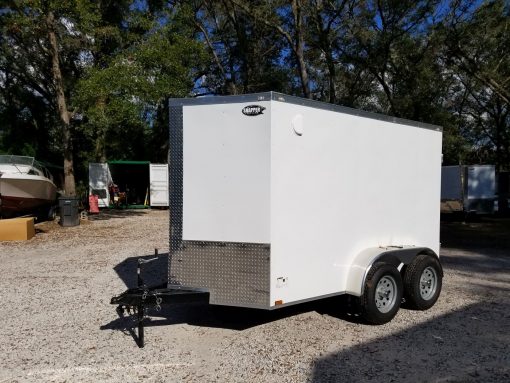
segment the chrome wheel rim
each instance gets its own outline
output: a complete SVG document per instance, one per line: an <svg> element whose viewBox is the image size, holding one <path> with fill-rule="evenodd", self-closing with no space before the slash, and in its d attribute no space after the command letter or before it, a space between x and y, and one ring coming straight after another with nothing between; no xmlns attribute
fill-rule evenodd
<svg viewBox="0 0 510 383"><path fill-rule="evenodd" d="M378 310L382 313L386 313L390 311L394 306L396 301L397 293L397 285L396 281L393 277L389 275L384 275L379 281L376 287L375 296L375 303Z"/></svg>
<svg viewBox="0 0 510 383"><path fill-rule="evenodd" d="M437 283L438 279L436 270L432 267L428 266L423 271L420 278L420 295L422 299L427 300L432 298L436 292L437 288Z"/></svg>

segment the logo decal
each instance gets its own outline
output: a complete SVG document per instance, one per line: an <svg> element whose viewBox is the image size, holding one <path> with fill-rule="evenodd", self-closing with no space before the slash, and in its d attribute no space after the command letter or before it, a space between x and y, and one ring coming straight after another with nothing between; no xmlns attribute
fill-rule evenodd
<svg viewBox="0 0 510 383"><path fill-rule="evenodd" d="M257 105L250 105L243 108L242 111L243 114L249 116L256 116L264 113L262 112L267 108Z"/></svg>

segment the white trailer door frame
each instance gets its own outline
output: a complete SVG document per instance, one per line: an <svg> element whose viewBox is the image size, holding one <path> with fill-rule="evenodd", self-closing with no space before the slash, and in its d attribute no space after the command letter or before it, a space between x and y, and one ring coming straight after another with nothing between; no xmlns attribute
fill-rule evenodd
<svg viewBox="0 0 510 383"><path fill-rule="evenodd" d="M169 196L168 173L168 164L150 164L150 206L159 207L169 207Z"/></svg>
<svg viewBox="0 0 510 383"><path fill-rule="evenodd" d="M89 163L89 194L95 194L99 196L98 203L98 207L109 207L110 202L109 193L109 187L112 182L111 174L107 163Z"/></svg>

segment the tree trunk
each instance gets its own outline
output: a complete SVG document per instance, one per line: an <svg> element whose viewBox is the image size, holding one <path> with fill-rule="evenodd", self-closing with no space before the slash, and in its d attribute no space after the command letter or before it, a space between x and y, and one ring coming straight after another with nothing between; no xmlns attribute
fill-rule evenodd
<svg viewBox="0 0 510 383"><path fill-rule="evenodd" d="M53 83L55 88L56 98L60 120L62 125L62 130L64 162L64 186L65 194L69 196L76 196L76 191L74 173L74 169L72 147L72 139L70 125L70 120L65 97L63 81L60 66L59 54L57 41L57 37L55 31L55 19L52 11L48 11L47 18L48 35L50 46L50 51L52 66L52 71Z"/></svg>
<svg viewBox="0 0 510 383"><path fill-rule="evenodd" d="M380 73L379 73L377 69L373 69L372 72L380 84L383 88L385 94L390 105L390 110L389 114L390 114L396 117L400 117L400 114L398 112L394 102L393 94L385 79L385 75L384 71Z"/></svg>
<svg viewBox="0 0 510 383"><path fill-rule="evenodd" d="M329 96L329 102L333 104L336 103L336 92L335 88L336 70L334 60L330 50L328 50L325 56L329 74L328 72Z"/></svg>
<svg viewBox="0 0 510 383"><path fill-rule="evenodd" d="M300 0L292 0L292 10L294 18L295 36L295 43L293 51L296 56L298 67L299 74L301 82L303 93L306 98L311 98L311 94L309 85L309 81L304 54L304 32L302 23L303 19L302 13L301 4Z"/></svg>
<svg viewBox="0 0 510 383"><path fill-rule="evenodd" d="M285 38L297 61L298 71L303 93L306 98L311 98L310 85L304 54L304 46L305 45L302 8L302 0L292 0L292 10L294 21L294 30L292 31L292 35L276 22L269 21L265 16L253 11L248 5L243 2L236 0L230 0L232 4L238 7L245 12L245 14L257 21L262 23L274 29Z"/></svg>
<svg viewBox="0 0 510 383"><path fill-rule="evenodd" d="M331 29L330 27L335 19L341 13L337 11L335 16L330 18L326 24L321 12L324 10L322 2L318 2L314 4L314 19L316 26L316 32L318 36L319 46L320 50L324 53L327 69L328 67L328 97L329 103L336 104L336 91L335 87L336 73L335 63L332 52L333 49L330 37ZM340 9L343 10L345 1L342 4Z"/></svg>

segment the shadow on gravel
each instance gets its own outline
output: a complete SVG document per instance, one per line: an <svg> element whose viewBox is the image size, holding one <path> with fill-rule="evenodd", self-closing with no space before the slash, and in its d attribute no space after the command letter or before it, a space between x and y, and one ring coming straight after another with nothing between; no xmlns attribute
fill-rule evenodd
<svg viewBox="0 0 510 383"><path fill-rule="evenodd" d="M492 250L510 249L510 218L485 217L480 217L478 222L441 221L441 234L440 238L442 246L448 248L476 249L485 248Z"/></svg>
<svg viewBox="0 0 510 383"><path fill-rule="evenodd" d="M483 273L489 279L494 280L494 274L500 274L506 270L510 272L510 219L504 218L485 217L478 222L474 223L452 222L442 222L441 227L441 240L442 248L451 250L451 251L441 255L441 260L445 268L462 272L470 272ZM456 250L460 250L463 254L456 254Z"/></svg>
<svg viewBox="0 0 510 383"><path fill-rule="evenodd" d="M98 221L114 219L130 217L137 216L142 216L148 213L146 210L138 209L103 209L97 214L88 214L88 220L93 221Z"/></svg>
<svg viewBox="0 0 510 383"><path fill-rule="evenodd" d="M168 253L159 253L157 257L155 254L127 258L123 261L115 266L114 269L118 276L123 281L127 288L132 288L137 286L137 269L138 259L148 259L157 258L157 260L143 265L142 274L142 278L147 286L157 286L168 282Z"/></svg>
<svg viewBox="0 0 510 383"><path fill-rule="evenodd" d="M145 327L164 326L184 323L196 326L222 328L236 330L241 330L282 319L290 316L313 311L333 316L350 321L355 320L351 313L351 307L346 296L339 296L281 308L277 310L264 310L235 307L198 304L171 304L162 306L161 311L157 311L153 308L149 308L147 312L148 316L145 320ZM168 253L160 253L155 261L143 265L142 274L143 281L149 286L156 286L167 283L168 277ZM139 258L147 260L156 257L152 254L139 257L129 257L114 267L115 272L128 288L136 287L137 283L137 276L136 271ZM130 335L138 342L134 329L136 325L136 314L120 316L106 325L101 326L101 330L118 330ZM112 292L112 295L122 293L122 291ZM112 314L115 308L112 304ZM172 331L170 327L167 331ZM150 335L148 337L150 343Z"/></svg>
<svg viewBox="0 0 510 383"><path fill-rule="evenodd" d="M148 316L145 320L145 327L149 329L145 334L150 343L150 327L163 326L170 326L167 331L172 331L171 325L186 323L192 326L227 329L240 331L303 313L316 311L321 314L326 314L349 321L357 321L350 313L350 307L345 297L335 297L281 308L277 310L265 310L202 304L171 304L162 306L160 312L152 308L147 311ZM101 330L118 330L131 335L137 343L138 339L135 333L136 319L136 314L124 316L120 316L109 323L100 327ZM115 309L112 305L112 314Z"/></svg>
<svg viewBox="0 0 510 383"><path fill-rule="evenodd" d="M481 302L466 307L461 310L444 315L405 330L374 341L363 343L315 360L311 381L315 383L330 382L411 382L415 381L424 382L510 382L510 321L507 315L510 310L509 304L488 304Z"/></svg>
<svg viewBox="0 0 510 383"><path fill-rule="evenodd" d="M426 322L380 339L360 344L320 358L315 361L310 382L409 382L413 381L428 382L510 382L510 305L507 300L497 303L483 301L484 294L491 295L497 290L510 293L509 280L496 276L510 270L510 219L482 217L476 222L441 222L441 241L444 248L465 250L461 255L443 255L441 259L445 269L469 273L478 273L486 276L485 281L471 282L466 288L473 290L473 297L477 296L481 302L467 306L460 310L434 318ZM501 287L482 282L501 282Z"/></svg>
<svg viewBox="0 0 510 383"><path fill-rule="evenodd" d="M510 271L510 257L506 254L499 256L495 254L477 254L473 255L467 254L462 256L450 255L442 255L441 260L443 267L460 271L484 273L488 276L491 274L498 274L505 270Z"/></svg>

